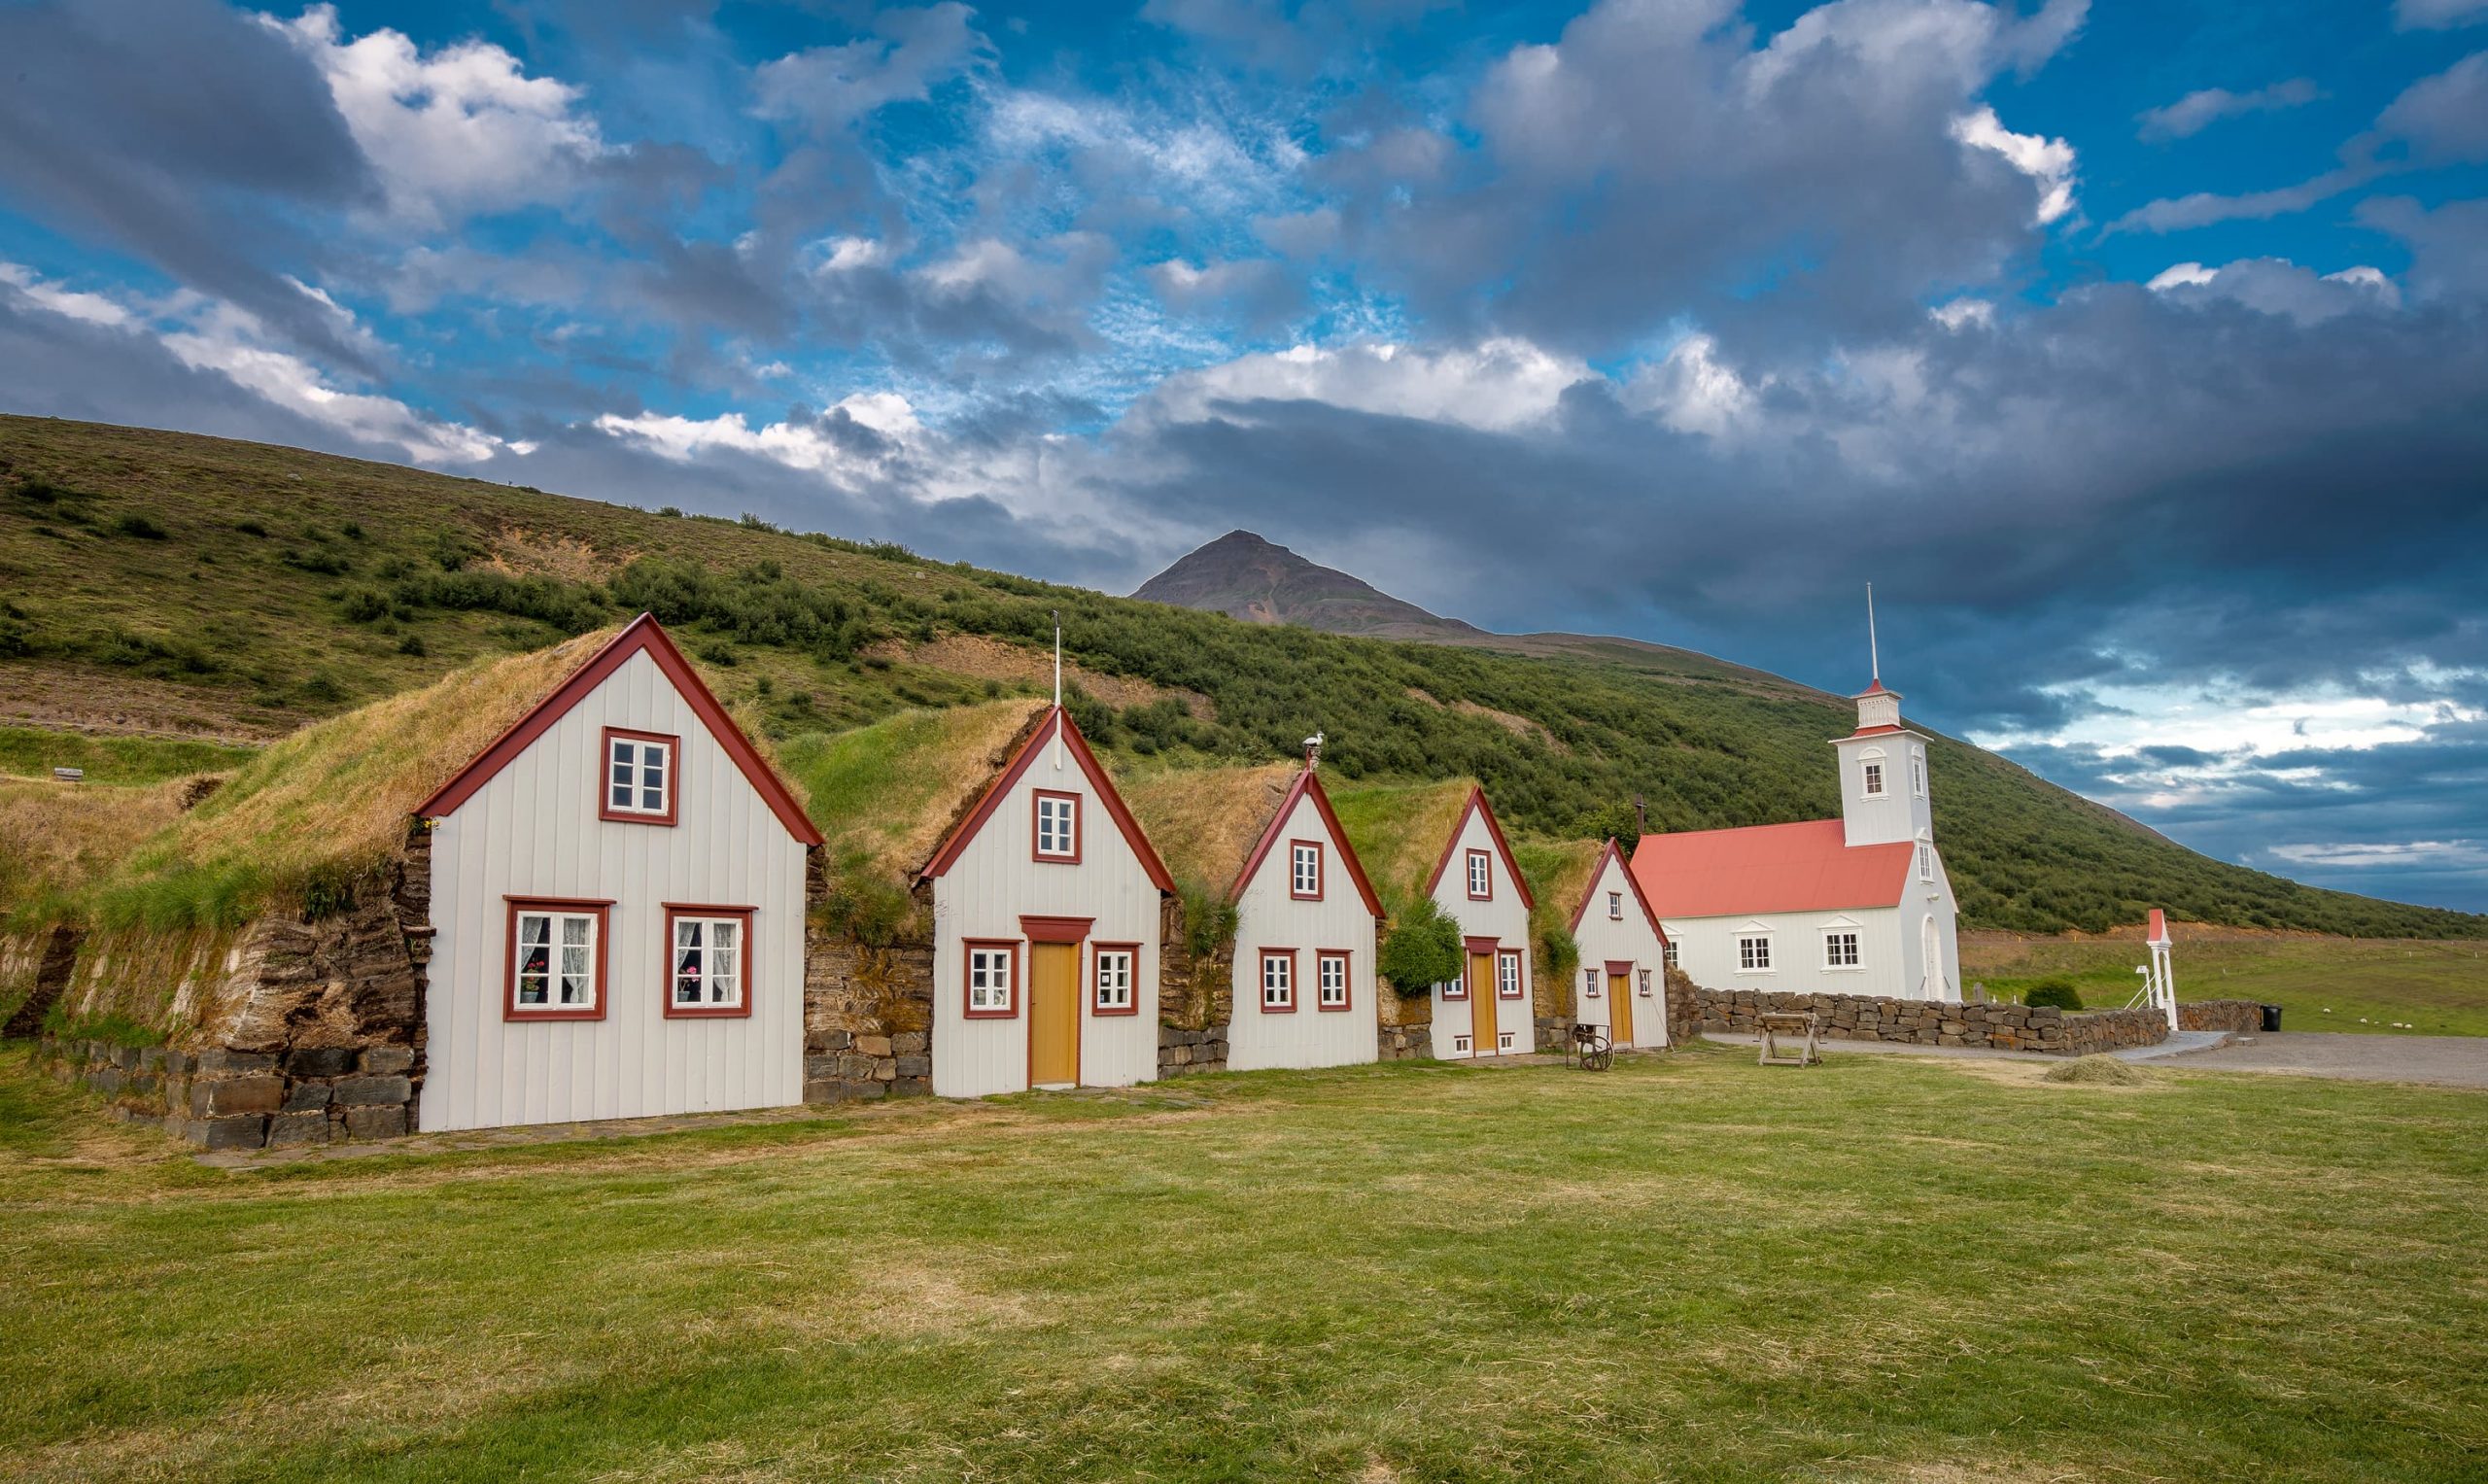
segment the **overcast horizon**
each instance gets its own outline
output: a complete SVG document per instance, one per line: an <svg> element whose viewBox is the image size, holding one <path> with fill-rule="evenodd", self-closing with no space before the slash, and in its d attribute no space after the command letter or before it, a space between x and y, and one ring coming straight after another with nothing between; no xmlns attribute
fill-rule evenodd
<svg viewBox="0 0 2488 1484"><path fill-rule="evenodd" d="M1817 6L1662 0L1572 7L1152 0L1112 9L645 0L229 6L211 0L93 0L0 7L0 410L165 427L324 449L619 502L742 514L1124 594L1195 545L1242 528L1434 611L1495 630L1608 633L1688 647L1844 694L1866 680L1863 588L1875 583L1885 676L1920 724L1979 742L2207 853L2332 888L2488 912L2488 0L2134 6L1854 0Z"/></svg>

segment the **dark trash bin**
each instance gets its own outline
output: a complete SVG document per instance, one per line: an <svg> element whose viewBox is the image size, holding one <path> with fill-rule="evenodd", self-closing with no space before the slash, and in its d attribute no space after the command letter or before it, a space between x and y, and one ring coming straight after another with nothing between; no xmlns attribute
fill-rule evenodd
<svg viewBox="0 0 2488 1484"><path fill-rule="evenodd" d="M2263 1003L2261 1007L2262 1017L2262 1031L2269 1033L2278 1033L2281 1029L2282 1006Z"/></svg>

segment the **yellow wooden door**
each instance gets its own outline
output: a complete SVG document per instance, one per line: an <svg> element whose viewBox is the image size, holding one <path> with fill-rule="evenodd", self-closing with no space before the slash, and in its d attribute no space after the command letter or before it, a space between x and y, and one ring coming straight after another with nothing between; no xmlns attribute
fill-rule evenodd
<svg viewBox="0 0 2488 1484"><path fill-rule="evenodd" d="M1039 943L1030 945L1029 1033L1029 1078L1032 1086L1076 1085L1079 1078L1079 977L1080 948L1078 944Z"/></svg>
<svg viewBox="0 0 2488 1484"><path fill-rule="evenodd" d="M1472 1031L1472 1053L1477 1055L1494 1055L1499 1049L1497 1018L1497 987L1493 955L1486 953L1470 953L1469 963L1469 982L1471 1006Z"/></svg>
<svg viewBox="0 0 2488 1484"><path fill-rule="evenodd" d="M1634 1045L1634 1008L1629 975L1609 973L1607 977L1607 991L1610 1002L1610 1035L1612 1045L1619 1050Z"/></svg>

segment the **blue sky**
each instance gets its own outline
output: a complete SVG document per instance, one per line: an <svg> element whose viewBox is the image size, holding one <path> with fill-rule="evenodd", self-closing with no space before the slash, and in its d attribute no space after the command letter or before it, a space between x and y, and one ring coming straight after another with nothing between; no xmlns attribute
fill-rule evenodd
<svg viewBox="0 0 2488 1484"><path fill-rule="evenodd" d="M0 408L264 437L630 502L742 512L1123 592L1198 541L1243 526L1430 605L1499 629L1598 629L1699 647L1841 690L1862 680L1858 593L1877 582L1888 673L1923 722L1979 740L2207 851L2329 885L2488 911L2488 0L2229 5L1857 0L1819 6L1671 0L1559 7L1160 0L1117 8L559 0L231 8L200 0L0 5Z"/></svg>

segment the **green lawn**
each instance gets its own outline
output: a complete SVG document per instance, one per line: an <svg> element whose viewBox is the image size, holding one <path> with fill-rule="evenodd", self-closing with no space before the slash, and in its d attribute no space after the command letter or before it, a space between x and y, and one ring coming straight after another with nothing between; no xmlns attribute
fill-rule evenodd
<svg viewBox="0 0 2488 1484"><path fill-rule="evenodd" d="M2488 1035L2488 944L2461 941L2275 937L2245 937L2175 944L2171 961L2180 1000L2241 998L2282 1005L2285 1029L2432 1035ZM2091 1007L2123 1005L2141 981L2131 972L2147 955L2138 942L2056 937L2006 942L1998 935L1963 935L1963 978L2017 995L2047 977L2070 978Z"/></svg>
<svg viewBox="0 0 2488 1484"><path fill-rule="evenodd" d="M2034 1065L1846 1057L1805 1072L1759 1068L1724 1048L1623 1060L1612 1074L1424 1065L1202 1078L1132 1092L905 1107L595 1143L210 1170L30 1074L17 1047L0 1055L0 1473L201 1478L1511 1479L2477 1479L2488 1430L2488 1288L2479 1275L2488 1096L2441 1090L2197 1071L2130 1090L2043 1085Z"/></svg>

